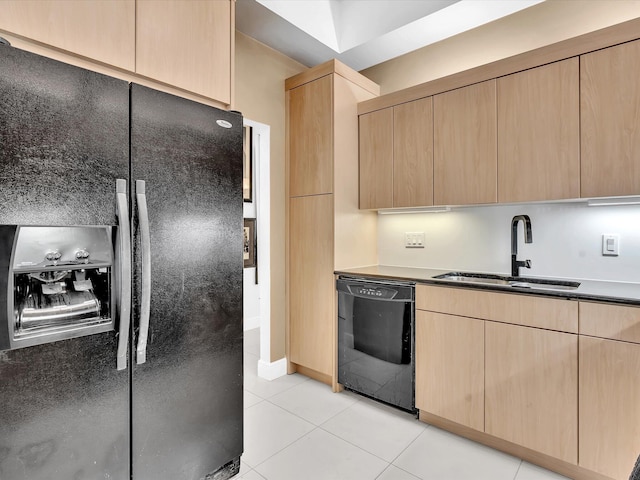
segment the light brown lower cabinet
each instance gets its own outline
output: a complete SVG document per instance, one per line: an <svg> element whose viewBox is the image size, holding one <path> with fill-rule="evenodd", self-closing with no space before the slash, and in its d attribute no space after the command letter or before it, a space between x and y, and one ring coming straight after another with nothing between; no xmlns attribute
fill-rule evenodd
<svg viewBox="0 0 640 480"><path fill-rule="evenodd" d="M416 405L423 420L576 479L595 480L628 480L640 450L640 306L555 299L540 296L511 294L429 285L417 285L416 293Z"/></svg>
<svg viewBox="0 0 640 480"><path fill-rule="evenodd" d="M290 309L290 361L309 368L330 378L333 374L334 314L334 306L332 300L335 296L333 252L333 194L290 198L290 241L289 245L290 279L289 285Z"/></svg>
<svg viewBox="0 0 640 480"><path fill-rule="evenodd" d="M578 335L493 322L485 322L485 354L485 432L489 434L576 465L578 458L578 420L577 416L578 388Z"/></svg>
<svg viewBox="0 0 640 480"><path fill-rule="evenodd" d="M416 407L473 429L484 431L484 321L475 319L418 310L416 316Z"/></svg>
<svg viewBox="0 0 640 480"><path fill-rule="evenodd" d="M580 393L579 398L580 438L579 465L617 480L627 480L640 453L640 345L618 341L581 336L579 342Z"/></svg>

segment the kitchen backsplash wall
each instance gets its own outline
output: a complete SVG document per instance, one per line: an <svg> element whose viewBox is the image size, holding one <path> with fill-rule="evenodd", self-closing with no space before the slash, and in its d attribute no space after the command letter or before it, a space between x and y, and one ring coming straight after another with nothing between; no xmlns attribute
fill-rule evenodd
<svg viewBox="0 0 640 480"><path fill-rule="evenodd" d="M388 265L509 274L511 262L511 221L514 215L527 214L532 219L533 244L524 244L522 221L518 226L518 260L531 259L532 269L521 269L521 275L631 282L640 282L640 205L590 207L583 203L556 203L489 206L455 208L448 212L378 215L379 264ZM619 257L602 256L602 234L619 234ZM404 248L405 232L425 232L424 248Z"/></svg>

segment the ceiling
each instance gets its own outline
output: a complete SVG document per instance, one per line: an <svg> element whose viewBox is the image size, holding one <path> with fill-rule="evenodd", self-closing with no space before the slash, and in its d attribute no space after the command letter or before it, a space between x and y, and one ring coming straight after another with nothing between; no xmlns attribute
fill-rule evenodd
<svg viewBox="0 0 640 480"><path fill-rule="evenodd" d="M358 71L530 7L545 0L236 0L236 29L309 67L336 58Z"/></svg>

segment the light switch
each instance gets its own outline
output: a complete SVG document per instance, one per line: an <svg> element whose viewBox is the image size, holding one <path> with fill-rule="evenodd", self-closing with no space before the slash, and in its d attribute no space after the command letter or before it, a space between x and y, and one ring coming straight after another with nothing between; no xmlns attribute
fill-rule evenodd
<svg viewBox="0 0 640 480"><path fill-rule="evenodd" d="M619 234L602 234L602 256L619 256Z"/></svg>
<svg viewBox="0 0 640 480"><path fill-rule="evenodd" d="M424 248L424 232L405 232L405 248Z"/></svg>

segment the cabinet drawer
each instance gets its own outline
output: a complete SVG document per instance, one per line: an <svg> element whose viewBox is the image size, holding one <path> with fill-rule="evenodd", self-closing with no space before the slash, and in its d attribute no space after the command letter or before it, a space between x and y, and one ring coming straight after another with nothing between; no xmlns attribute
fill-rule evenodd
<svg viewBox="0 0 640 480"><path fill-rule="evenodd" d="M616 305L587 302L579 302L579 330L580 334L592 336L636 343L640 343L640 307Z"/></svg>
<svg viewBox="0 0 640 480"><path fill-rule="evenodd" d="M556 299L534 296L469 289L444 287L428 285L418 285L416 289L416 308L424 310L527 326L573 333L578 333L578 302L561 299Z"/></svg>

